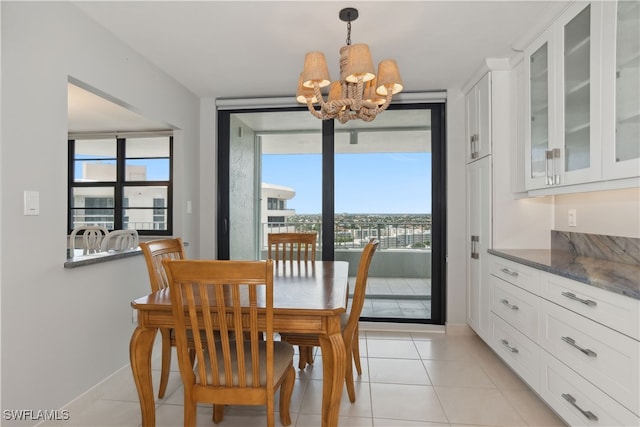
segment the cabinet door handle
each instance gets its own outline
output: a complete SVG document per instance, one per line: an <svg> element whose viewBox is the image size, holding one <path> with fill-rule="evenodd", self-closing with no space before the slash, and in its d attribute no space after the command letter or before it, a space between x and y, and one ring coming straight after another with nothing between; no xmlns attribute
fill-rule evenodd
<svg viewBox="0 0 640 427"><path fill-rule="evenodd" d="M553 185L558 185L560 184L560 180L561 174L560 176L561 166L560 159L561 155L561 151L559 148L555 148L552 150L554 166Z"/></svg>
<svg viewBox="0 0 640 427"><path fill-rule="evenodd" d="M479 236L475 235L471 235L471 258L474 259L479 259L479 254L477 251L476 245L479 241Z"/></svg>
<svg viewBox="0 0 640 427"><path fill-rule="evenodd" d="M562 341L566 342L568 344L581 352L586 355L590 357L597 357L597 353L589 349L587 349L583 348L576 344L575 340L573 338L569 337L561 337Z"/></svg>
<svg viewBox="0 0 640 427"><path fill-rule="evenodd" d="M578 298L574 293L568 292L562 292L561 295L566 297L572 300L577 301L586 305L590 307L596 307L598 303L592 300Z"/></svg>
<svg viewBox="0 0 640 427"><path fill-rule="evenodd" d="M518 277L518 272L516 271L511 270L505 267L501 269L502 272L509 275L513 277Z"/></svg>
<svg viewBox="0 0 640 427"><path fill-rule="evenodd" d="M562 397L566 400L579 411L584 416L588 419L592 421L597 421L598 417L590 411L586 411L581 408L577 405L576 400L574 397L569 394L562 394Z"/></svg>
<svg viewBox="0 0 640 427"><path fill-rule="evenodd" d="M509 341L505 339L501 339L501 344L509 351L516 354L520 351L516 348L509 345Z"/></svg>
<svg viewBox="0 0 640 427"><path fill-rule="evenodd" d="M545 183L547 185L553 185L553 177L554 169L553 154L552 150L548 150L546 151L545 152Z"/></svg>
<svg viewBox="0 0 640 427"><path fill-rule="evenodd" d="M471 158L474 159L478 157L477 144L479 137L477 134L475 134L471 136Z"/></svg>
<svg viewBox="0 0 640 427"><path fill-rule="evenodd" d="M503 299L499 301L508 308L515 311L519 310L519 307L516 305L510 304L508 300L504 299Z"/></svg>

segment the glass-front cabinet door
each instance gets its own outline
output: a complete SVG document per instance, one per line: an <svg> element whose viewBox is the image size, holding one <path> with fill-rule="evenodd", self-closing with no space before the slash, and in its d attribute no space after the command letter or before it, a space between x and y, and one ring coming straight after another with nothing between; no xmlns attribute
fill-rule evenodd
<svg viewBox="0 0 640 427"><path fill-rule="evenodd" d="M610 179L636 177L640 175L640 1L631 1L608 2L604 4L603 18L603 143L605 147L603 154L603 179Z"/></svg>
<svg viewBox="0 0 640 427"><path fill-rule="evenodd" d="M555 117L555 105L553 104L554 82L552 74L555 59L553 55L553 27L540 37L525 53L525 58L529 58L525 64L525 79L527 88L525 112L525 134L527 149L525 153L525 184L527 189L541 188L552 184L551 180L554 174L552 170L554 164L551 160L553 137L552 130Z"/></svg>
<svg viewBox="0 0 640 427"><path fill-rule="evenodd" d="M526 189L531 190L571 184L585 183L599 180L601 176L601 127L600 102L601 8L601 3L576 2L543 34L525 52L525 78L528 88L527 94L526 149L525 153Z"/></svg>
<svg viewBox="0 0 640 427"><path fill-rule="evenodd" d="M595 181L600 179L601 166L600 93L600 57L601 53L600 42L601 27L600 20L602 6L599 1L591 4L577 3L563 15L559 22L559 51L562 55L562 59L559 63L557 78L561 86L557 89L560 95L559 104L560 120L562 124L559 128L562 175L559 182L554 182L555 185L574 184Z"/></svg>

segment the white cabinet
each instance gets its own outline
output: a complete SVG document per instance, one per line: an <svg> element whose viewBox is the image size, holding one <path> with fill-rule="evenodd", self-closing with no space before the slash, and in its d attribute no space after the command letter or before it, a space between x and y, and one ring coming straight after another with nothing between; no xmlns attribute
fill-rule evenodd
<svg viewBox="0 0 640 427"><path fill-rule="evenodd" d="M640 419L634 414L608 395L550 354L541 349L540 354L540 363L538 387L537 392L570 426L600 426L604 427L621 426L640 426Z"/></svg>
<svg viewBox="0 0 640 427"><path fill-rule="evenodd" d="M492 147L491 136L491 73L486 73L484 77L469 90L465 97L466 119L466 135L467 139L466 148L466 159L467 163L491 154Z"/></svg>
<svg viewBox="0 0 640 427"><path fill-rule="evenodd" d="M640 414L640 366L638 362L640 355L640 342L550 302L542 298L540 321L540 346L555 357L633 412Z"/></svg>
<svg viewBox="0 0 640 427"><path fill-rule="evenodd" d="M576 2L541 36L525 50L525 79L527 86L525 96L527 117L525 138L526 152L526 189L531 189L596 181L601 178L601 139L600 90L601 26L602 7L601 3Z"/></svg>
<svg viewBox="0 0 640 427"><path fill-rule="evenodd" d="M466 198L467 202L466 211L467 242L466 247L467 265L467 322L482 338L488 337L490 332L489 303L488 281L489 269L487 249L491 248L491 204L492 200L491 193L492 177L491 156L487 156L466 165L466 187L467 191Z"/></svg>
<svg viewBox="0 0 640 427"><path fill-rule="evenodd" d="M492 329L491 340L489 344L500 357L530 385L534 389L536 389L539 375L539 348L536 343L494 313L492 313L491 321Z"/></svg>
<svg viewBox="0 0 640 427"><path fill-rule="evenodd" d="M605 2L603 12L603 59L602 63L603 89L602 109L603 115L603 143L607 145L603 153L603 179L613 179L633 177L640 175L640 1L621 1L619 2Z"/></svg>
<svg viewBox="0 0 640 427"><path fill-rule="evenodd" d="M572 4L547 30L525 49L524 56L524 106L525 112L524 157L525 188L532 195L555 194L580 191L592 191L637 186L640 181L640 62L640 4L636 1L585 2L581 1Z"/></svg>
<svg viewBox="0 0 640 427"><path fill-rule="evenodd" d="M517 373L570 425L609 426L640 426L640 300L608 291L491 255L490 265L491 277L491 337L485 340L504 361Z"/></svg>

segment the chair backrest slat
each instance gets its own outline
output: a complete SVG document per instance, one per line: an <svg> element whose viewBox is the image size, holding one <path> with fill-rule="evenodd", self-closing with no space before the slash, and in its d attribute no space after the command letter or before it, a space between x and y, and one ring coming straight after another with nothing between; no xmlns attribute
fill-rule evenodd
<svg viewBox="0 0 640 427"><path fill-rule="evenodd" d="M168 286L168 279L162 261L165 259L176 259L181 260L186 258L184 245L181 238L177 237L176 238L160 239L138 243L144 255L148 271L152 293Z"/></svg>
<svg viewBox="0 0 640 427"><path fill-rule="evenodd" d="M267 258L279 261L315 261L316 257L316 249L317 233L268 233L268 249Z"/></svg>
<svg viewBox="0 0 640 427"><path fill-rule="evenodd" d="M206 387L244 388L265 388L273 386L273 265L271 260L261 261L178 260L164 258L163 263L169 279L180 369L196 384ZM190 361L186 344L188 335L192 335L195 345L196 375ZM266 351L266 372L260 372L261 351ZM248 334L252 345L246 347L243 342ZM206 334L206 339L201 339L202 334ZM265 338L261 341L263 329Z"/></svg>

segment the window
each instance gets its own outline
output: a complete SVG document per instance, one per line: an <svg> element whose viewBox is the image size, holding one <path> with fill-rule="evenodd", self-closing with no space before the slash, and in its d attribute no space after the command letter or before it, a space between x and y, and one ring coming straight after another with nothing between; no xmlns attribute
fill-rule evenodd
<svg viewBox="0 0 640 427"><path fill-rule="evenodd" d="M79 225L101 225L110 230L121 229L135 229L142 235L172 235L172 150L173 138L171 134L155 133L153 135L133 134L129 136L83 138L79 136L69 139L69 185L68 208L68 232Z"/></svg>
<svg viewBox="0 0 640 427"><path fill-rule="evenodd" d="M269 197L267 200L268 200L268 209L271 210L277 210L284 209L284 202L276 198Z"/></svg>

